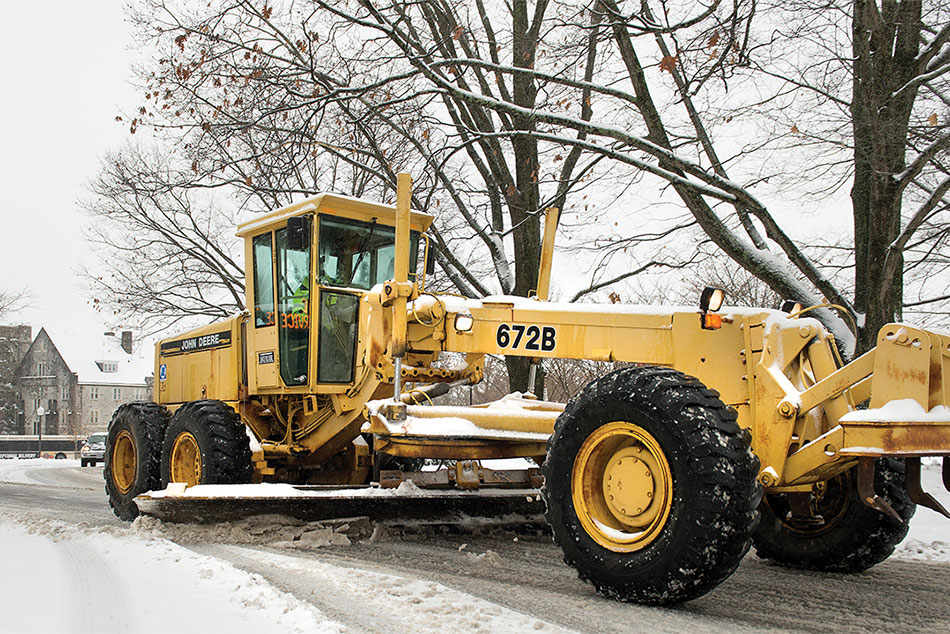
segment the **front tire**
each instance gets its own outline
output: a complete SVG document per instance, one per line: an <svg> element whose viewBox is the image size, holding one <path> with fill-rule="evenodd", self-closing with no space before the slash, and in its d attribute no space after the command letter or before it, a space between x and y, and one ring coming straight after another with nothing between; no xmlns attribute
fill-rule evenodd
<svg viewBox="0 0 950 634"><path fill-rule="evenodd" d="M122 405L115 412L109 426L104 457L104 470L105 488L113 511L121 520L132 521L139 513L134 498L140 494L160 487L160 462L162 441L168 422L169 415L164 407L155 403L137 402Z"/></svg>
<svg viewBox="0 0 950 634"><path fill-rule="evenodd" d="M904 488L904 462L886 458L875 461L875 491L903 518L901 522L864 504L858 494L855 468L841 474L814 488L811 493L765 495L760 507L761 521L753 537L756 555L787 567L834 572L861 572L887 559L909 531L909 520L917 509ZM811 514L801 512L810 508Z"/></svg>
<svg viewBox="0 0 950 634"><path fill-rule="evenodd" d="M184 404L173 416L166 433L161 453L161 483L164 488L171 482L183 482L188 486L203 484L236 484L250 482L252 471L251 462L252 458L247 433L239 415L230 407L220 401L202 400Z"/></svg>
<svg viewBox="0 0 950 634"><path fill-rule="evenodd" d="M594 381L572 400L556 423L544 465L546 516L567 563L577 569L579 577L592 583L599 592L616 599L654 605L678 603L703 595L732 574L750 546L760 488L755 480L759 463L750 449L748 435L737 426L735 414L696 379L673 370L654 367L624 368Z"/></svg>

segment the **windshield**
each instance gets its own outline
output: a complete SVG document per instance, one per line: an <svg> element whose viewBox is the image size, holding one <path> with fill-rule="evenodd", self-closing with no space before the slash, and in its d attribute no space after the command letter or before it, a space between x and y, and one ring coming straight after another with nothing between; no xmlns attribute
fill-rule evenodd
<svg viewBox="0 0 950 634"><path fill-rule="evenodd" d="M99 443L105 443L106 439L106 434L94 434L89 436L87 440L88 444Z"/></svg>
<svg viewBox="0 0 950 634"><path fill-rule="evenodd" d="M321 217L319 240L319 282L323 285L364 289L368 290L376 284L393 278L395 253L395 231L393 227L374 222L367 223L330 217ZM414 279L418 247L419 232L410 232L410 279Z"/></svg>

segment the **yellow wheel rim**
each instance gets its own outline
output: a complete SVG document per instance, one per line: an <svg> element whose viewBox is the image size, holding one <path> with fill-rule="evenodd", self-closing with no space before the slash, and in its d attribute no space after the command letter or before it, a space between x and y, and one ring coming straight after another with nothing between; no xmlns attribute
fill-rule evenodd
<svg viewBox="0 0 950 634"><path fill-rule="evenodd" d="M120 493L124 495L130 492L135 481L137 468L137 457L134 439L128 430L123 430L118 433L113 444L110 465L112 479Z"/></svg>
<svg viewBox="0 0 950 634"><path fill-rule="evenodd" d="M651 434L635 424L618 421L602 425L584 441L575 459L572 472L572 500L580 522L586 533L600 545L615 552L629 552L644 548L655 540L666 524L672 505L672 474L664 452Z"/></svg>
<svg viewBox="0 0 950 634"><path fill-rule="evenodd" d="M170 481L175 482L182 482L189 486L194 486L200 483L202 474L200 449L196 438L189 432L184 432L176 437L171 453L170 462Z"/></svg>

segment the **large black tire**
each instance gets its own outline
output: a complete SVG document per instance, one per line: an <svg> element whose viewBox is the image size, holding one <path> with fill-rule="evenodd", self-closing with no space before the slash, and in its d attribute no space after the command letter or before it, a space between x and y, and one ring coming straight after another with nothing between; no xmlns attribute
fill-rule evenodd
<svg viewBox="0 0 950 634"><path fill-rule="evenodd" d="M237 413L230 407L222 402L213 400L201 400L187 403L176 411L170 422L161 451L161 481L163 488L170 482L186 482L190 485L199 484L237 484L250 482L252 474L252 456L245 427ZM194 479L183 478L175 475L175 465L180 470L189 461L187 449L190 445L195 449L194 461L197 468ZM176 450L176 442L179 448L177 457L173 455Z"/></svg>
<svg viewBox="0 0 950 634"><path fill-rule="evenodd" d="M160 487L160 464L162 440L168 423L169 414L163 406L148 402L135 402L122 405L116 410L110 423L107 437L103 471L109 503L117 517L129 522L140 514L133 499L138 495ZM94 467L95 461L90 462Z"/></svg>
<svg viewBox="0 0 950 634"><path fill-rule="evenodd" d="M761 490L756 481L759 462L749 447L749 435L738 427L735 414L720 401L717 394L696 379L670 369L651 367L622 368L593 382L570 401L554 427L543 469L547 519L567 563L577 569L579 577L593 584L599 592L616 599L654 605L669 604L690 600L705 594L732 574L750 547ZM607 479L615 465L638 462L628 454L632 450L669 465L660 479L648 469L642 482L652 479L656 487L647 493L608 488ZM639 533L616 520L617 501L606 502L607 491L617 492L622 500L665 500L666 517L660 510L648 528ZM593 458L603 445L609 456L602 470L587 471L597 465ZM623 437L627 432L639 436L630 446ZM621 525L621 533L607 523L614 521Z"/></svg>
<svg viewBox="0 0 950 634"><path fill-rule="evenodd" d="M902 461L884 458L875 462L875 491L903 518L901 522L864 504L858 494L855 468L830 480L818 491L808 494L794 494L809 497L808 503L799 499L799 504L813 504L817 513L810 517L796 515L787 494L764 495L760 508L761 521L753 537L757 555L788 567L835 572L860 572L880 563L890 556L908 532L910 519L917 507L910 499L904 486L904 465Z"/></svg>

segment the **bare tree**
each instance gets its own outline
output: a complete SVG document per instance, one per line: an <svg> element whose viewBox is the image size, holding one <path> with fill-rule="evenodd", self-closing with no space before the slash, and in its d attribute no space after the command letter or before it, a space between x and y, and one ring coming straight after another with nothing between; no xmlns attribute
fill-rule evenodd
<svg viewBox="0 0 950 634"><path fill-rule="evenodd" d="M320 3L274 7L249 0L234 0L192 10L153 0L138 13L143 34L158 53L155 65L142 71L145 102L129 126L158 132L194 174L193 188L221 188L237 196L240 210L271 208L317 186L345 183L353 192L391 199L395 172L406 168L420 175L414 206L441 213L434 232L440 266L458 290L473 296L500 291L526 295L535 286L540 212L548 205L560 206L582 228L571 239L623 254L620 237L589 219L579 199L595 180L616 186L635 181L676 197L691 215L653 233L697 226L720 251L783 297L836 304L853 320L816 310L843 343L866 349L882 322L900 316L906 274L922 274L912 306L942 306L949 294L931 281L946 265L939 253L946 237L947 133L934 106L948 103L945 90L950 60L947 9L942 0L843 3L763 3L751 0L712 4L549 0L477 1L469 7L440 2ZM785 230L767 200L767 180L823 172L828 182L799 181L813 192L852 182L855 247L826 267L819 252ZM639 257L637 265L600 274L590 284L603 290L647 267L690 264L695 258L689 253L676 258ZM738 151L715 141L737 124L759 131ZM513 362L508 368L514 388L524 388L525 366ZM762 161L787 147L793 147L800 162ZM785 132L761 138L763 129L785 120ZM740 90L754 81L759 91Z"/></svg>
<svg viewBox="0 0 950 634"><path fill-rule="evenodd" d="M398 7L389 13L365 1L362 14L335 13L390 40L434 89L460 100L492 109L498 116L522 117L533 122L537 139L557 141L645 171L666 180L711 240L725 253L781 295L815 303L825 298L857 318L860 351L872 345L879 326L900 315L906 246L923 238L932 244L942 238L919 233L921 227L946 209L946 194L950 186L943 164L950 137L926 111L930 100L917 98L923 91L947 103L943 83L950 69L946 5L935 2L923 12L921 1L858 2L851 15L850 50L831 46L823 65L839 64L851 76L851 93L846 100L819 88L808 75L788 76L769 68L748 69L760 45L753 30L757 5L750 3L703 7L662 4L655 8L647 1L631 6L607 0L586 5L610 31L611 52L622 65L629 92L618 89L616 69L606 66L593 85L535 68L490 66L494 72L519 77L527 73L578 89L590 89L597 99L632 105L640 119L618 127L608 104L603 119L569 117L553 108L525 108L513 99L477 92L461 82L467 67L475 77L483 62L463 56L452 60L433 60L424 47L413 47L413 32L400 21ZM709 120L696 105L696 94L711 90L711 79L721 80L726 87L733 76L755 77L764 71L781 80L778 94L768 96L771 102L794 89L808 90L847 108L853 173L855 278L852 300L783 228L754 191L755 179L745 186L730 178L728 162L719 158ZM660 71L668 73L673 86L664 86L641 58L645 41L654 43ZM828 4L797 4L817 26L804 24L799 33L814 33ZM823 317L843 341L852 339L844 324L827 312ZM906 190L914 183L920 203L908 214L903 206L914 199ZM847 16L846 5L832 5L831 12ZM675 101L663 103L657 97L671 90ZM931 128L911 126L915 119L928 122ZM569 138L566 131L583 132L584 138ZM701 61L687 64L689 57L698 55ZM744 153L739 157L749 161L755 153Z"/></svg>
<svg viewBox="0 0 950 634"><path fill-rule="evenodd" d="M414 70L407 55L391 51L392 41L385 38L354 39L354 23L333 4L318 4L315 10L289 4L282 13L253 2L226 2L198 9L146 2L138 16L143 34L160 54L155 65L142 71L144 102L130 122L130 130L152 129L167 140L176 139L175 156L193 171L192 188L222 188L235 193L241 209L257 211L287 203L293 195L321 189L337 189L387 200L394 196L395 172L408 169L419 175L413 206L438 215L433 234L439 264L456 289L472 297L499 292L527 295L537 286L537 267L540 254L540 216L547 206L565 207L569 193L591 186L600 157L586 158L583 149L544 142L533 118L522 113L538 108L566 108L568 97L575 98L582 119L591 117L590 88L571 95L573 89L532 72L539 55L576 61L585 82L592 78L598 61L599 14L593 14L581 29L565 29L563 37L548 30L549 44L542 51L542 28L558 15L548 15L547 1L531 7L519 0L504 20L480 3L469 12L441 3L363 5L383 22L393 19L413 26L400 46L429 57L466 90L514 103L524 112L504 113L443 91L432 90L431 80ZM514 358L507 361L513 385L525 388L527 362ZM439 62L461 56L473 62L460 70ZM492 71L505 55L520 72Z"/></svg>
<svg viewBox="0 0 950 634"><path fill-rule="evenodd" d="M135 320L144 331L152 332L196 316L225 317L244 308L244 280L240 257L233 252L236 245L233 239L234 214L218 209L212 200L192 188L192 176L188 170L177 169L166 157L129 147L105 158L101 174L91 185L91 196L81 203L91 220L86 238L101 257L101 269L94 274L87 271L95 307L117 321L127 322Z"/></svg>
<svg viewBox="0 0 950 634"><path fill-rule="evenodd" d="M861 323L859 349L872 347L878 330L885 322L901 318L904 308L947 306L947 264L940 255L947 233L947 192L950 188L950 126L944 113L950 100L950 4L939 0L861 0L855 3L798 1L759 5L777 26L748 50L748 65L753 77L776 80L766 99L751 105L757 115L772 121L776 128L786 130L769 145L787 157L792 144L808 148L811 159L800 171L797 186L812 184L813 191L823 193L851 184L853 240L850 263L853 271L853 312ZM908 290L914 299L903 300Z"/></svg>
<svg viewBox="0 0 950 634"><path fill-rule="evenodd" d="M0 322L5 322L13 318L17 312L25 308L30 304L31 298L30 292L24 289L14 290L0 290Z"/></svg>

